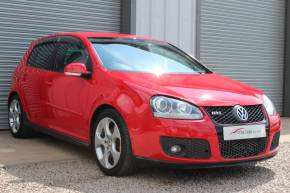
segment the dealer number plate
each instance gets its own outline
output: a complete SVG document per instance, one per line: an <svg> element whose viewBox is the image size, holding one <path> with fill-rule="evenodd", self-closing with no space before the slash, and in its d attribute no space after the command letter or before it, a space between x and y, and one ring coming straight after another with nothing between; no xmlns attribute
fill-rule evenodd
<svg viewBox="0 0 290 193"><path fill-rule="evenodd" d="M223 127L224 140L235 140L246 139L257 138L261 138L266 137L266 127L264 124L261 124L257 125L247 125L235 126Z"/></svg>

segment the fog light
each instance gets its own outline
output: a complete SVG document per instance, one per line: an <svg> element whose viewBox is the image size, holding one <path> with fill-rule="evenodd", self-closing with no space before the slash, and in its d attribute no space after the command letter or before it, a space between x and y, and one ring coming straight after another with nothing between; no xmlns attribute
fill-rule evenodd
<svg viewBox="0 0 290 193"><path fill-rule="evenodd" d="M170 149L171 153L175 154L179 153L182 149L180 145L173 145L173 147L172 145Z"/></svg>

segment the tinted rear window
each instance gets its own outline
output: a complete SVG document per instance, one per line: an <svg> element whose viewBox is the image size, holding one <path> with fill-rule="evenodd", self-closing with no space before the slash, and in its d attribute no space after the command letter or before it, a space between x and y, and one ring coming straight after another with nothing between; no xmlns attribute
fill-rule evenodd
<svg viewBox="0 0 290 193"><path fill-rule="evenodd" d="M28 64L31 66L38 68L49 70L52 70L54 61L53 60L53 53L55 49L56 45L56 42L44 42L46 43L42 43L35 46L28 60Z"/></svg>

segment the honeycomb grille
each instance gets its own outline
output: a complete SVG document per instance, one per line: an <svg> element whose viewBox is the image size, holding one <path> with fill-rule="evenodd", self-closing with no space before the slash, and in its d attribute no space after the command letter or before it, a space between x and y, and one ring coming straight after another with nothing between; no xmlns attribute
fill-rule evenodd
<svg viewBox="0 0 290 193"><path fill-rule="evenodd" d="M236 117L233 112L233 106L221 107L205 107L205 109L213 121L217 124L232 124L247 123L260 122L266 119L263 112L262 105L253 105L251 106L244 106L244 107L247 111L249 115L248 121L244 122L242 122L236 118Z"/></svg>
<svg viewBox="0 0 290 193"><path fill-rule="evenodd" d="M210 150L210 146L207 140L201 139L194 139L182 138L166 137L162 136L160 140L161 140L161 144L165 153L171 156L177 157L192 158L196 158L205 159L210 158L211 154ZM178 154L173 154L170 152L170 148L174 145L179 145L182 147L182 151Z"/></svg>
<svg viewBox="0 0 290 193"><path fill-rule="evenodd" d="M274 135L270 149L271 151L275 149L279 146L280 132L278 132Z"/></svg>
<svg viewBox="0 0 290 193"><path fill-rule="evenodd" d="M219 139L220 151L223 157L226 158L244 158L258 155L264 152L266 148L267 142L267 138L261 138L249 139L237 140L227 141L223 140L222 134L221 136L220 134Z"/></svg>

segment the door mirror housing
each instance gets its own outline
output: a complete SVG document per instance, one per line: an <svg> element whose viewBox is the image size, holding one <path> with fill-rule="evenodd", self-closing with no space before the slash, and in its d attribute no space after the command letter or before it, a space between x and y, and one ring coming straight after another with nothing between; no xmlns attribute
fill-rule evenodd
<svg viewBox="0 0 290 193"><path fill-rule="evenodd" d="M67 65L64 69L64 74L68 75L69 76L77 76L82 77L80 76L87 77L89 78L91 74L87 69L85 64L81 63L71 63Z"/></svg>

